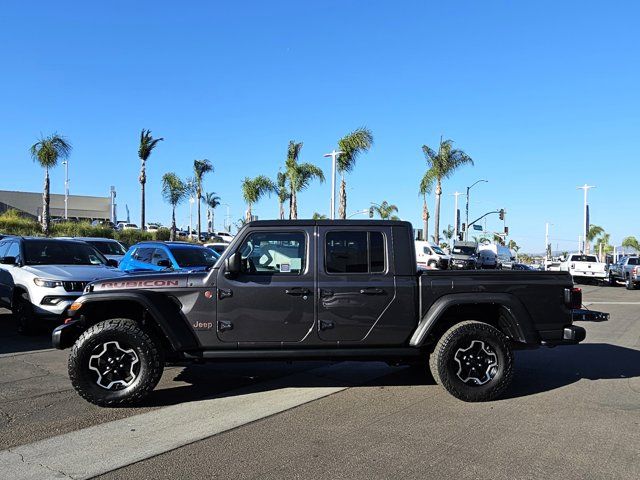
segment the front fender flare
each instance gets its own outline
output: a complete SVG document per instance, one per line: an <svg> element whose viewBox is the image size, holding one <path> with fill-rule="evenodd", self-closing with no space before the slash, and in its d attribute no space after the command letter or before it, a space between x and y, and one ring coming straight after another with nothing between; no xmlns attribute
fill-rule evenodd
<svg viewBox="0 0 640 480"><path fill-rule="evenodd" d="M532 321L531 317L519 299L513 295L506 293L475 293L468 293L449 294L438 298L431 306L419 323L409 342L412 347L419 347L424 343L428 335L445 313L448 308L458 305L481 304L493 304L502 307L509 336L514 340L525 343L538 343L538 336L532 326Z"/></svg>
<svg viewBox="0 0 640 480"><path fill-rule="evenodd" d="M88 293L77 299L82 303L82 307L76 311L74 318L86 312L86 307L104 303L107 309L109 302L123 301L135 303L149 313L165 336L174 351L183 351L200 348L200 344L178 304L167 295L160 292L122 291L118 292L98 293Z"/></svg>

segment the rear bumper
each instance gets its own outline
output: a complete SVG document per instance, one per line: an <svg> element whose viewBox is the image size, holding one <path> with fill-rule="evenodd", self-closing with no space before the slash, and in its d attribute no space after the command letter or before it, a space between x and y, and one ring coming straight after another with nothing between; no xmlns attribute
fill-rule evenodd
<svg viewBox="0 0 640 480"><path fill-rule="evenodd" d="M586 337L586 330L582 327L574 325L569 325L560 330L546 331L540 332L541 336L541 345L547 346L570 345L574 345L583 341Z"/></svg>

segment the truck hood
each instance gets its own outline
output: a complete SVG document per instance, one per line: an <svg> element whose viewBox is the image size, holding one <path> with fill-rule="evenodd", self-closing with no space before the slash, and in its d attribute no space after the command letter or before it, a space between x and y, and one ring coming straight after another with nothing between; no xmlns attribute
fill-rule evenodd
<svg viewBox="0 0 640 480"><path fill-rule="evenodd" d="M90 286L90 291L96 291L94 292L121 290L140 289L154 289L183 288L188 286L189 273L155 273L153 274L141 274L129 275L119 278L106 279L93 282Z"/></svg>
<svg viewBox="0 0 640 480"><path fill-rule="evenodd" d="M92 281L102 279L118 278L124 276L124 272L114 268L101 265L34 265L32 266L24 266L24 270L40 278L52 280L69 281Z"/></svg>

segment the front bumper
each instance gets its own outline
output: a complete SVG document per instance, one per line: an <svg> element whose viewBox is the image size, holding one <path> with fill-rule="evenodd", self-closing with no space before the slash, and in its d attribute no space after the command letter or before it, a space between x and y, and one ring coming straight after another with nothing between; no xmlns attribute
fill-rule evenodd
<svg viewBox="0 0 640 480"><path fill-rule="evenodd" d="M82 333L83 329L80 320L75 320L61 325L60 325L53 330L52 335L52 347L58 349L65 349L71 347Z"/></svg>

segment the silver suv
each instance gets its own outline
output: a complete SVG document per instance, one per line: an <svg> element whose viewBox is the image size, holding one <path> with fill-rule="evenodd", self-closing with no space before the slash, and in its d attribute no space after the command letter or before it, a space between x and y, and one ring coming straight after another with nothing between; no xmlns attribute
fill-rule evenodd
<svg viewBox="0 0 640 480"><path fill-rule="evenodd" d="M33 333L47 321L62 322L62 316L70 304L81 295L88 282L101 279L119 277L125 274L115 268L116 262L107 259L91 245L80 241L32 237L6 237L0 241L0 305L11 309L18 322L21 333Z"/></svg>
<svg viewBox="0 0 640 480"><path fill-rule="evenodd" d="M635 256L627 256L620 258L616 263L609 265L609 284L615 286L618 280L624 281L627 289L632 290L636 288L640 283L640 257L633 255Z"/></svg>

